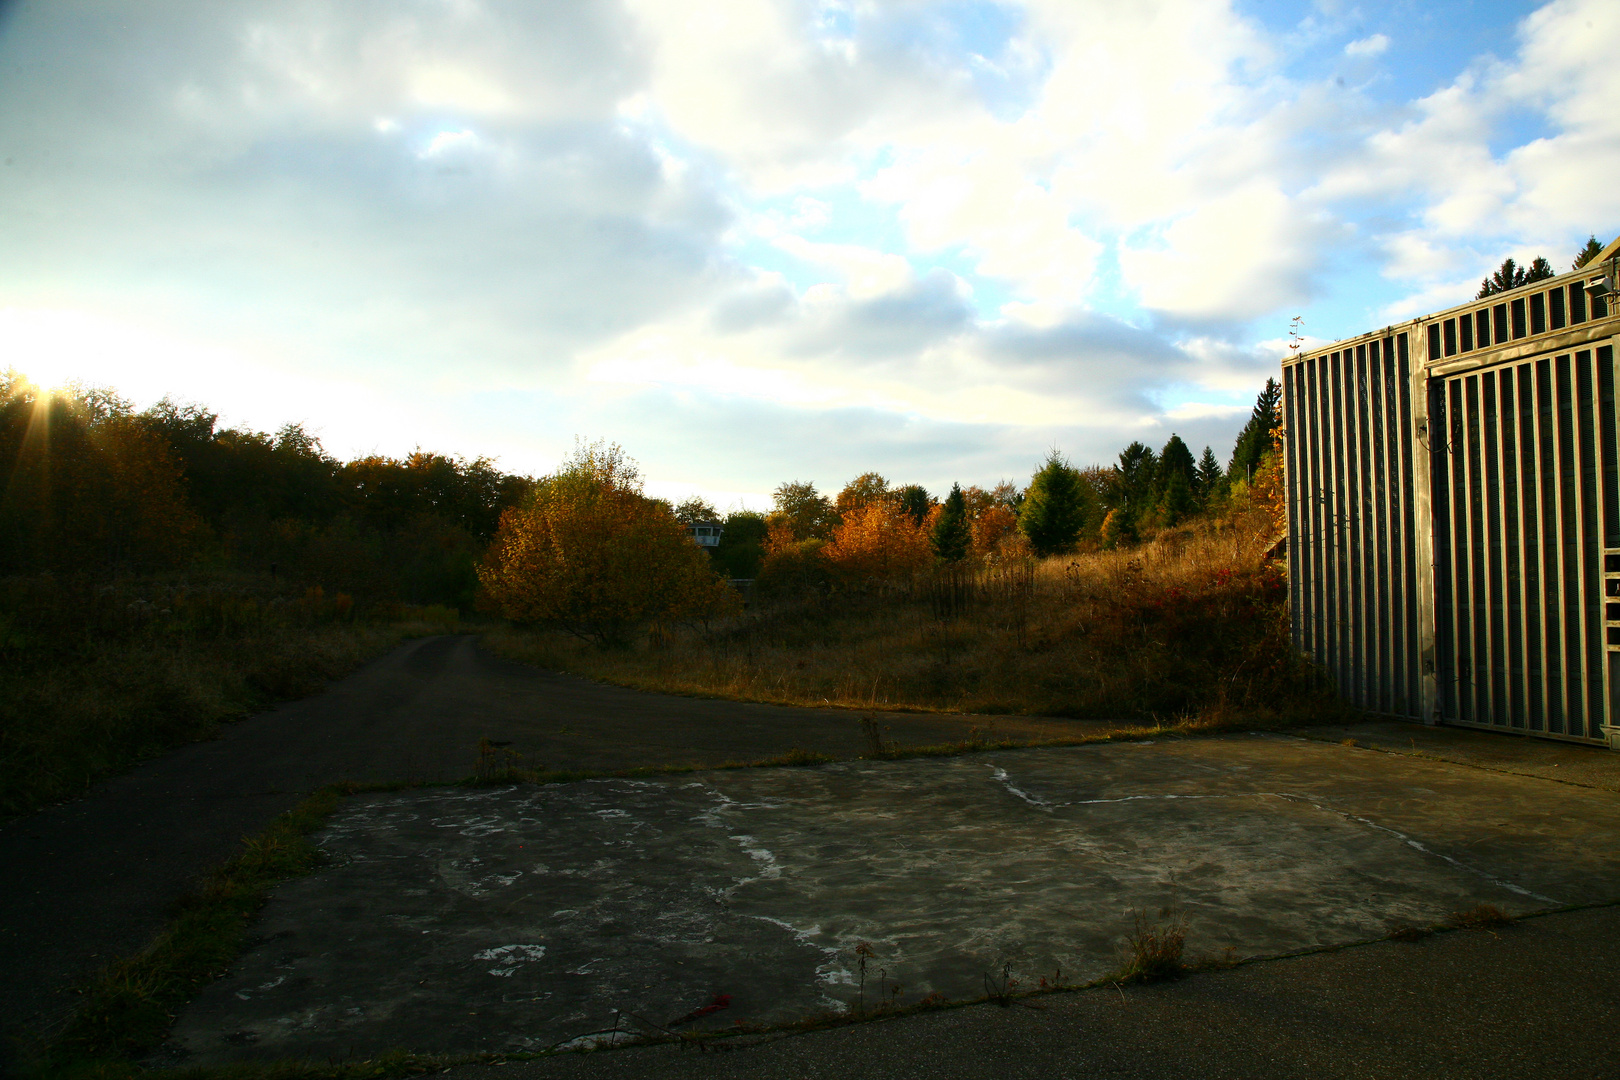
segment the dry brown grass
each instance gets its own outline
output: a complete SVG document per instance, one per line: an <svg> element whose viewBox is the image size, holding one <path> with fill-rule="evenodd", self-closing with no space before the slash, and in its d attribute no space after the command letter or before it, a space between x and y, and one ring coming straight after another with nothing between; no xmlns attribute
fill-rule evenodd
<svg viewBox="0 0 1620 1080"><path fill-rule="evenodd" d="M1283 569L1263 561L1264 544L1253 531L1205 526L1173 531L1137 548L993 567L954 579L928 575L886 586L762 600L744 617L723 626L660 631L630 650L602 651L543 630L507 628L486 633L487 644L507 657L616 684L658 691L797 705L1137 719L1157 723L1222 724L1241 715L1245 722L1323 715L1337 710L1320 676L1296 656L1288 643Z"/></svg>
<svg viewBox="0 0 1620 1080"><path fill-rule="evenodd" d="M272 702L309 694L408 637L447 630L447 609L391 609L368 621L356 619L344 599L310 595L286 602L258 594L251 579L185 583L153 579L106 585L11 578L0 583L0 820L79 793L119 769L182 744L214 737L221 722L240 718Z"/></svg>

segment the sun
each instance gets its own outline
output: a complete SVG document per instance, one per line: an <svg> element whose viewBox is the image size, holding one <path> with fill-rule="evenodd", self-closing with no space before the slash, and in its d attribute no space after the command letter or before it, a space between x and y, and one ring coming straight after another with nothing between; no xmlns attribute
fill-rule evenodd
<svg viewBox="0 0 1620 1080"><path fill-rule="evenodd" d="M17 371L33 384L44 389L56 389L73 382L104 383L110 358L119 356L117 330L97 317L78 311L0 307L0 366Z"/></svg>

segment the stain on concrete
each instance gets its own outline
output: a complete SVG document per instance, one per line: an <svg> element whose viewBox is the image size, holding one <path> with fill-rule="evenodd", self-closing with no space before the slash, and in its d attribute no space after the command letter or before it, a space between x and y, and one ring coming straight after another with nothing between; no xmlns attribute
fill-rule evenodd
<svg viewBox="0 0 1620 1080"><path fill-rule="evenodd" d="M1620 895L1620 871L1603 827L1617 809L1615 794L1295 739L1259 735L995 753L955 758L709 773L654 780L609 779L546 787L426 790L351 799L320 838L331 864L276 891L242 960L183 1012L162 1058L168 1063L370 1055L392 1048L445 1052L532 1050L613 1038L613 1028L668 1023L725 997L726 1004L690 1026L786 1021L852 1007L863 992L854 947L870 942L863 998L979 995L986 973L1082 982L1116 968L1135 912L1177 907L1187 920L1191 951L1270 954L1379 936L1395 925L1431 923L1482 901L1513 912Z"/></svg>

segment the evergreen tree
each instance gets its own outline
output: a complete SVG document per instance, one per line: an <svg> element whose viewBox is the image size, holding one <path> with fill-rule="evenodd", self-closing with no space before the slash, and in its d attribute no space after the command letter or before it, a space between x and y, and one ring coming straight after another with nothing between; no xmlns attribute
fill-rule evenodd
<svg viewBox="0 0 1620 1080"><path fill-rule="evenodd" d="M1163 490L1156 508L1156 514L1159 524L1166 528L1173 527L1192 513L1196 507L1192 487L1185 475L1178 470L1169 474L1163 485Z"/></svg>
<svg viewBox="0 0 1620 1080"><path fill-rule="evenodd" d="M1172 476L1180 476L1185 482L1190 492L1196 481L1197 467L1189 449L1177 434L1172 434L1159 455L1156 481L1162 489Z"/></svg>
<svg viewBox="0 0 1620 1080"><path fill-rule="evenodd" d="M919 527L925 523L934 504L934 500L927 490L921 486L913 484L898 489L893 493L901 510L908 514Z"/></svg>
<svg viewBox="0 0 1620 1080"><path fill-rule="evenodd" d="M1507 291L1555 276L1550 263L1543 257L1537 256L1529 268L1519 267L1511 257L1505 259L1496 272L1483 280L1476 299Z"/></svg>
<svg viewBox="0 0 1620 1080"><path fill-rule="evenodd" d="M1221 481L1224 475L1211 448L1206 445L1198 465L1196 478L1195 493L1201 502L1207 501Z"/></svg>
<svg viewBox="0 0 1620 1080"><path fill-rule="evenodd" d="M1581 269L1598 256L1602 251L1602 247L1592 234L1587 242L1577 253L1572 265L1573 270Z"/></svg>
<svg viewBox="0 0 1620 1080"><path fill-rule="evenodd" d="M1246 480L1271 446L1274 434L1281 424L1279 407L1281 388L1275 379L1268 378L1251 413L1251 417L1238 436L1227 472L1228 478L1234 481L1241 478Z"/></svg>
<svg viewBox="0 0 1620 1080"><path fill-rule="evenodd" d="M940 558L949 562L959 561L967 557L971 544L971 537L966 512L966 500L959 484L953 484L952 490L944 502L930 537L934 553Z"/></svg>
<svg viewBox="0 0 1620 1080"><path fill-rule="evenodd" d="M1019 517L1019 526L1037 555L1044 556L1062 553L1072 548L1086 516L1085 490L1079 473L1054 449L1033 477L1026 491Z"/></svg>

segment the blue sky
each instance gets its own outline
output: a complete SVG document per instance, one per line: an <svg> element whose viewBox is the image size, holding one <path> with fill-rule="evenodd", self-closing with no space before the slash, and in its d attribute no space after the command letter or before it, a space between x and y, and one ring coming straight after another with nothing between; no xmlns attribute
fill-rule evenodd
<svg viewBox="0 0 1620 1080"><path fill-rule="evenodd" d="M1620 232L1620 64L1620 5L1609 3L1000 3L844 0L635 0L178 3L55 0L0 8L0 361L48 384L71 378L116 387L141 407L165 394L214 406L226 422L270 428L301 420L338 456L428 448L496 458L512 471L548 472L579 437L615 440L642 464L651 492L760 507L783 480L812 480L829 491L868 469L933 488L1025 478L1053 445L1081 464L1108 460L1132 438L1160 446L1172 432L1224 456L1299 314L1313 339L1331 340L1462 300L1501 258L1545 255L1561 269L1588 235Z"/></svg>

